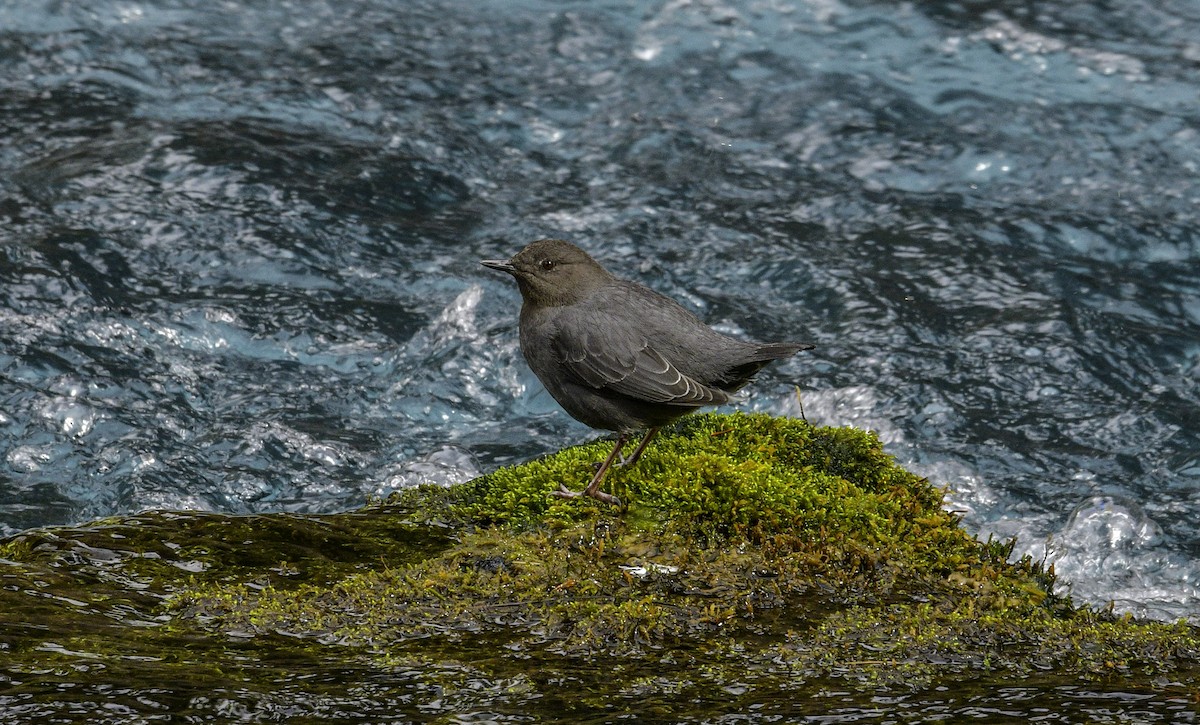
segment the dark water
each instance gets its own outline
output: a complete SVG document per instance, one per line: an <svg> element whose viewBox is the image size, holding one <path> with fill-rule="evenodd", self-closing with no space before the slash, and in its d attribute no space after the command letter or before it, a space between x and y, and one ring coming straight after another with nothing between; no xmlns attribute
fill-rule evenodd
<svg viewBox="0 0 1200 725"><path fill-rule="evenodd" d="M1200 8L1193 2L694 2L29 2L0 2L0 534L159 507L235 512L343 510L420 481L455 482L595 435L560 412L521 362L516 346L516 289L476 260L508 255L534 237L567 236L617 270L676 297L724 330L762 339L812 339L820 348L765 372L742 407L798 415L797 384L809 420L877 429L899 460L946 486L972 532L1019 537L1018 553L1048 554L1081 601L1160 618L1200 617Z"/></svg>

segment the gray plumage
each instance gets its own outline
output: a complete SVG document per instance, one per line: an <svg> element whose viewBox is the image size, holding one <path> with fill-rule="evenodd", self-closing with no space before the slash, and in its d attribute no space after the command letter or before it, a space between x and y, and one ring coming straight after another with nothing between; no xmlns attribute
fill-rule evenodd
<svg viewBox="0 0 1200 725"><path fill-rule="evenodd" d="M519 326L521 353L551 395L571 416L591 427L616 431L619 435L616 447L583 494L618 504L615 498L597 491L603 475L629 436L644 429L649 432L624 465L635 463L657 428L701 407L727 403L764 365L813 346L800 343L758 343L736 339L714 331L678 303L642 285L615 277L578 247L565 241L549 239L531 243L509 260L484 260L484 265L513 275L523 297ZM578 495L563 487L558 495Z"/></svg>

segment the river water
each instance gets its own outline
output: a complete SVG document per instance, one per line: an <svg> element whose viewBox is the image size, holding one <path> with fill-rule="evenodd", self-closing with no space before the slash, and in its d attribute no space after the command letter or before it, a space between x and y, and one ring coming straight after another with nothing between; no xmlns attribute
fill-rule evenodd
<svg viewBox="0 0 1200 725"><path fill-rule="evenodd" d="M1077 3L760 1L255 2L26 0L0 3L0 534L158 507L236 512L344 510L418 482L452 483L598 435L561 413L519 358L515 322L519 298L511 281L478 265L547 235L573 239L614 270L670 294L725 331L758 339L813 340L818 349L766 370L737 407L875 429L900 462L943 485L972 533L1018 538L1017 552L1049 558L1078 601L1157 618L1200 618L1200 7L1188 0Z"/></svg>

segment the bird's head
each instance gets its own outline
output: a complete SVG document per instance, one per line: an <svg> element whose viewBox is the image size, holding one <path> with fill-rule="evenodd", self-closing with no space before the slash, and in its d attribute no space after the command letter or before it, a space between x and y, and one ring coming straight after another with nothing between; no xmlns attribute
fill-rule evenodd
<svg viewBox="0 0 1200 725"><path fill-rule="evenodd" d="M529 244L509 260L483 260L481 264L510 274L516 279L525 304L549 307L570 305L583 299L613 279L612 275L580 248L564 240L544 239Z"/></svg>

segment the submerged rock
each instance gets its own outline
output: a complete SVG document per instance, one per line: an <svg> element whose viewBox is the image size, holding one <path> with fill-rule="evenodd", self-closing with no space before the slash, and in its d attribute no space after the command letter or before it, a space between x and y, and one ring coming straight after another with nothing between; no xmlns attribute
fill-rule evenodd
<svg viewBox="0 0 1200 725"><path fill-rule="evenodd" d="M332 698L355 712L430 714L473 711L560 716L621 712L691 720L721 713L798 714L798 701L834 692L866 705L880 688L906 693L910 701L980 702L980 687L1027 685L1039 707L1084 680L1090 690L1149 691L1165 709L1185 705L1200 692L1200 632L1186 624L1140 621L1082 608L1053 593L1054 573L1028 558L1010 562L1014 542L976 541L942 505L941 490L897 466L869 432L764 416L711 414L688 419L653 444L636 467L613 471L608 483L629 509L548 496L561 482L578 487L610 443L583 445L448 488L421 486L353 513L325 516L152 513L68 529L30 531L0 543L0 607L5 613L0 684L33 697L52 697L68 681L75 689L104 688L119 674L126 692L161 691L201 711L213 708L212 691L251 709L318 713Z"/></svg>

